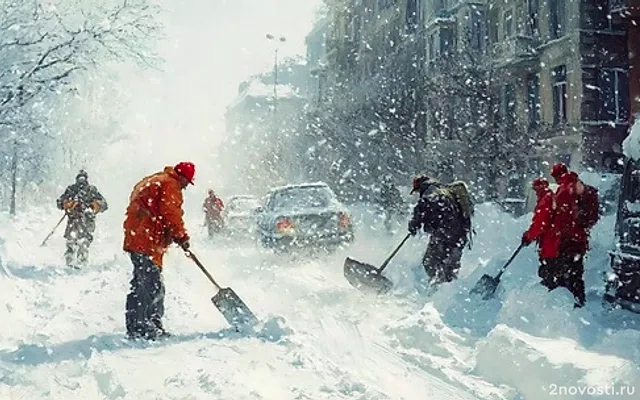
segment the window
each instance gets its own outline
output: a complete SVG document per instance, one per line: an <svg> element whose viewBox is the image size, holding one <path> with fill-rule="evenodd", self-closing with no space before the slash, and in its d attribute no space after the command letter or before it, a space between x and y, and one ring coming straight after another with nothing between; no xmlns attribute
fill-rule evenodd
<svg viewBox="0 0 640 400"><path fill-rule="evenodd" d="M485 47L486 28L485 21L485 11L478 9L474 7L471 11L470 20L470 47L475 50L482 52L484 51Z"/></svg>
<svg viewBox="0 0 640 400"><path fill-rule="evenodd" d="M528 25L528 34L534 36L539 35L539 0L528 0L527 3Z"/></svg>
<svg viewBox="0 0 640 400"><path fill-rule="evenodd" d="M534 128L538 126L540 122L540 89L539 76L536 74L529 74L527 77L527 112L529 127Z"/></svg>
<svg viewBox="0 0 640 400"><path fill-rule="evenodd" d="M432 34L430 34L428 39L429 45L428 43L429 60L433 60L435 57L435 35L433 32Z"/></svg>
<svg viewBox="0 0 640 400"><path fill-rule="evenodd" d="M594 0L594 8L590 15L590 16L593 21L593 29L598 30L607 30L610 28L610 24L609 19L610 19L608 2L610 0Z"/></svg>
<svg viewBox="0 0 640 400"><path fill-rule="evenodd" d="M454 37L452 29L440 29L440 54L447 54L453 50L453 44Z"/></svg>
<svg viewBox="0 0 640 400"><path fill-rule="evenodd" d="M507 84L503 86L503 113L504 121L510 124L514 123L516 119L516 96L515 89L513 84Z"/></svg>
<svg viewBox="0 0 640 400"><path fill-rule="evenodd" d="M384 10L394 5L395 1L396 0L377 0L378 10Z"/></svg>
<svg viewBox="0 0 640 400"><path fill-rule="evenodd" d="M357 25L356 27L357 22L354 16L348 20L347 26L348 34L348 40L351 41L356 41L357 31Z"/></svg>
<svg viewBox="0 0 640 400"><path fill-rule="evenodd" d="M408 32L414 32L416 31L421 20L420 17L419 8L421 1L419 0L408 0L406 8L406 23Z"/></svg>
<svg viewBox="0 0 640 400"><path fill-rule="evenodd" d="M612 11L612 8L617 7L613 4L616 0L594 0L594 9L590 14L593 24L593 29L600 31L625 31L624 18L613 18L611 14L623 12L622 10Z"/></svg>
<svg viewBox="0 0 640 400"><path fill-rule="evenodd" d="M503 12L503 39L506 39L512 37L514 32L513 31L513 11L514 10L510 9Z"/></svg>
<svg viewBox="0 0 640 400"><path fill-rule="evenodd" d="M440 16L445 14L448 8L447 0L435 0L433 3L433 7L434 15L436 16Z"/></svg>
<svg viewBox="0 0 640 400"><path fill-rule="evenodd" d="M599 121L627 122L629 115L629 88L628 79L626 71L619 69L603 69L599 71L598 83L600 90L600 98L598 114Z"/></svg>
<svg viewBox="0 0 640 400"><path fill-rule="evenodd" d="M565 32L565 23L566 25L565 16L565 0L549 0L549 22L550 26L549 27L550 35L552 39L556 39L564 36Z"/></svg>
<svg viewBox="0 0 640 400"><path fill-rule="evenodd" d="M554 118L553 121L554 125L558 125L567 121L567 79L566 66L562 65L552 69L553 95Z"/></svg>

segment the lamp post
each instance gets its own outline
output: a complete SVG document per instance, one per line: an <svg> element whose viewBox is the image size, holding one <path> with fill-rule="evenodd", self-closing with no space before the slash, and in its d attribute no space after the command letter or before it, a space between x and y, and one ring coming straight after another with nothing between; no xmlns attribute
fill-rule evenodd
<svg viewBox="0 0 640 400"><path fill-rule="evenodd" d="M277 106L277 99L278 101L277 95L278 73L278 52L279 48L278 46L278 42L282 43L286 42L286 37L280 36L278 39L270 33L266 35L267 40L274 41L272 42L276 43L274 54L274 98L273 111L275 117Z"/></svg>

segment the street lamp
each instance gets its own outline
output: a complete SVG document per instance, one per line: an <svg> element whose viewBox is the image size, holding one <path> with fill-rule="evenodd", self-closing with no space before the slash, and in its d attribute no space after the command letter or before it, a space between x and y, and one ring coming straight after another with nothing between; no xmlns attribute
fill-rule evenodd
<svg viewBox="0 0 640 400"><path fill-rule="evenodd" d="M273 35L269 33L266 36L267 39L276 43L274 54L274 103L273 107L274 115L276 114L277 102L277 95L278 73L278 41L282 43L286 42L286 37L282 36L281 35L278 39Z"/></svg>

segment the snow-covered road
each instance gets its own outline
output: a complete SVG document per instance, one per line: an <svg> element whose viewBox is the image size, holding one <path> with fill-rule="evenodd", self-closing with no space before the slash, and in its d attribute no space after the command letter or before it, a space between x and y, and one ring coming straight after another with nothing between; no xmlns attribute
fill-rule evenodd
<svg viewBox="0 0 640 400"><path fill-rule="evenodd" d="M392 237L375 232L375 223L362 211L357 219L361 225L355 246L328 256L310 258L275 255L249 244L210 243L194 230L193 250L222 284L233 288L265 323L256 335L241 336L228 330L226 323L209 300L215 290L194 265L174 248L166 259L165 278L167 290L165 325L176 336L160 343L139 344L124 340L124 304L132 266L120 249L119 225L101 224L92 251L92 265L80 271L65 269L62 258L63 240L58 233L45 248L38 245L56 220L41 209L13 221L6 219L1 229L3 272L0 277L0 399L498 399L522 399L595 398L590 395L565 397L553 393L553 385L634 386L640 394L640 334L637 316L625 312L601 313L598 304L573 312L567 293L546 293L536 284L534 251L523 255L496 300L479 305L469 303L468 288L482 272L494 272L512 248L514 232L524 224L487 207L481 211L480 229L485 233L465 256L463 278L427 299L418 288L422 273L419 262L425 238L412 240L389 268L389 276L398 284L391 296L375 298L351 289L342 276L342 264L347 255L373 263L381 262L403 235L403 231ZM475 268L484 260L491 260L482 268ZM597 398L637 398L606 396Z"/></svg>

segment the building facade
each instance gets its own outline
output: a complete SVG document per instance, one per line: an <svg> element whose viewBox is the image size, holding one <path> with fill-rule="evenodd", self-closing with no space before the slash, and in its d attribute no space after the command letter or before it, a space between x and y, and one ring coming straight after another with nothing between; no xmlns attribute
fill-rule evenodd
<svg viewBox="0 0 640 400"><path fill-rule="evenodd" d="M523 187L533 174L548 173L549 163L564 161L574 168L585 167L605 172L617 166L612 160L620 156L622 142L628 133L631 119L639 110L639 69L638 0L332 0L327 37L327 85L330 99L347 95L347 108L352 107L372 88L383 94L385 83L373 78L385 72L396 75L394 82L410 82L417 90L410 95L422 104L422 110L411 109L424 115L424 121L414 124L430 168L447 172L445 178L483 179L501 187L499 196L514 194L509 186ZM478 158L470 169L469 149L489 154L494 150L501 160ZM477 164L492 164L485 167L500 170L499 174L482 177L468 176L478 172ZM483 143L491 141L496 144L483 147ZM376 98L369 97L372 108Z"/></svg>

